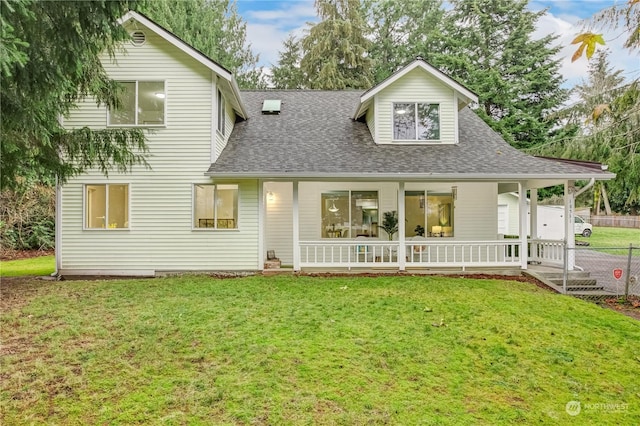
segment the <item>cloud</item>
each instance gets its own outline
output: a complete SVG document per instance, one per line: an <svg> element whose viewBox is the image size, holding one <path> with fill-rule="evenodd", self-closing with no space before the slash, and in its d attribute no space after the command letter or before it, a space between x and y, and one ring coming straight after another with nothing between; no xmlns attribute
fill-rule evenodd
<svg viewBox="0 0 640 426"><path fill-rule="evenodd" d="M307 27L306 22L317 21L316 11L311 1L285 1L281 2L272 2L273 9L265 10L248 10L242 14L247 23L247 39L251 43L253 51L260 54L260 64L268 67L277 63L279 57L278 53L282 48L282 44L289 34L299 37Z"/></svg>

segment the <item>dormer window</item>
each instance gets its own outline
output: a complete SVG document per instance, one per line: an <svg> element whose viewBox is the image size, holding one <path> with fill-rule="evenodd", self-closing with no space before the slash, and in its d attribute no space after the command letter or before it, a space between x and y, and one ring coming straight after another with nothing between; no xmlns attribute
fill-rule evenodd
<svg viewBox="0 0 640 426"><path fill-rule="evenodd" d="M439 104L423 103L415 102L413 103L393 103L393 139L396 141L425 141L440 142L440 112Z"/></svg>

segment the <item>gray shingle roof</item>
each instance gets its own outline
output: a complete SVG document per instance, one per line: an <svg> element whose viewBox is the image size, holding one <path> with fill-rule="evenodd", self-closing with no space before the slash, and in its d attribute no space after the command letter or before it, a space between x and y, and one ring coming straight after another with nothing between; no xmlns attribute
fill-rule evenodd
<svg viewBox="0 0 640 426"><path fill-rule="evenodd" d="M511 147L470 109L466 108L459 113L459 143L454 145L376 145L365 123L353 121L350 117L362 91L269 91L243 91L242 95L250 118L236 124L226 147L207 173L212 176L261 177L285 177L294 178L317 177L333 178L346 177L352 178L359 177L372 179L397 176L407 179L465 179L501 179L556 178L572 179L592 177L611 178L611 174L580 165L529 156ZM261 115L262 102L266 99L281 99L283 111L278 115Z"/></svg>

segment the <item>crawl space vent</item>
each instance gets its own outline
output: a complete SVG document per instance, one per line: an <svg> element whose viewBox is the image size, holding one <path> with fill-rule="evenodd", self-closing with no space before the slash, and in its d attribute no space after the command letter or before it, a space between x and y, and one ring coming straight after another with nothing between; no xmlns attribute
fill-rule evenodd
<svg viewBox="0 0 640 426"><path fill-rule="evenodd" d="M146 36L144 32L140 31L134 31L131 35L131 40L133 45L138 46L142 46L145 42L146 40Z"/></svg>
<svg viewBox="0 0 640 426"><path fill-rule="evenodd" d="M281 108L281 100L264 100L263 103L262 110L262 114L267 114L276 115L280 114Z"/></svg>

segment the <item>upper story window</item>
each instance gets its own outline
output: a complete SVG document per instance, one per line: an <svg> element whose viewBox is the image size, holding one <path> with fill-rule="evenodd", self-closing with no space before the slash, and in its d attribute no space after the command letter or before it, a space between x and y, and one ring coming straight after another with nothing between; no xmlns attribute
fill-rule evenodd
<svg viewBox="0 0 640 426"><path fill-rule="evenodd" d="M225 135L226 114L226 110L225 99L221 91L218 90L217 96L218 114L218 122L217 128L219 132L223 135Z"/></svg>
<svg viewBox="0 0 640 426"><path fill-rule="evenodd" d="M165 100L166 94L164 81L124 81L119 83L123 88L120 100L121 104L118 108L109 111L108 118L108 124L114 126L163 126L165 123Z"/></svg>
<svg viewBox="0 0 640 426"><path fill-rule="evenodd" d="M416 102L414 103L393 103L393 139L403 141L440 141L440 119L439 104L421 103Z"/></svg>
<svg viewBox="0 0 640 426"><path fill-rule="evenodd" d="M89 184L85 186L85 228L90 229L124 229L129 228L129 184Z"/></svg>

